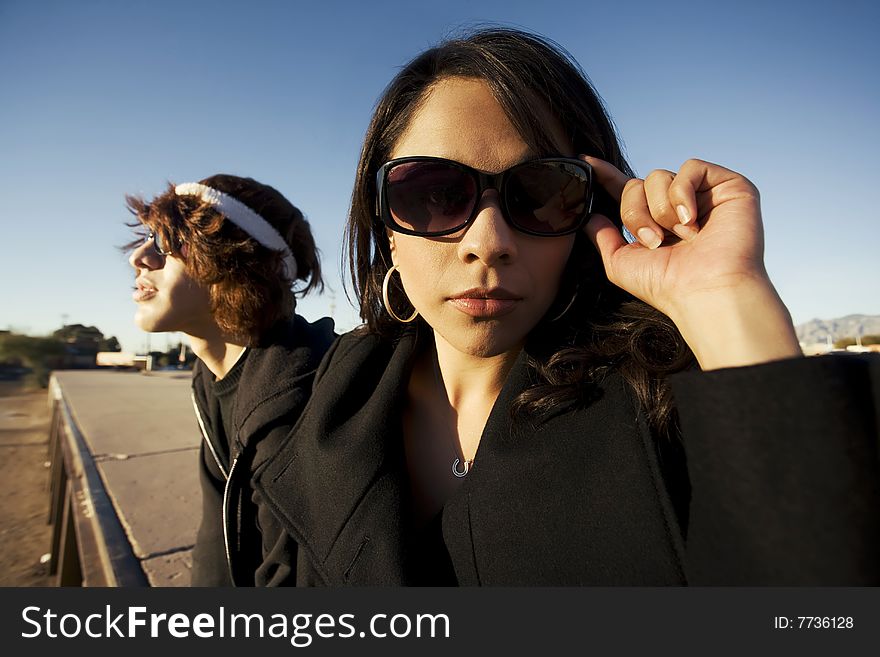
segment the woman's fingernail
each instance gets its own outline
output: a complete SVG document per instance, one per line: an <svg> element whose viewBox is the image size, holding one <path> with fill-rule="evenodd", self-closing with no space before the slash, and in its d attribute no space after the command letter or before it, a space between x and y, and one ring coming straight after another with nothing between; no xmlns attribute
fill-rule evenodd
<svg viewBox="0 0 880 657"><path fill-rule="evenodd" d="M683 205L676 206L676 211L678 215L681 224L687 224L691 219L690 214L687 208Z"/></svg>
<svg viewBox="0 0 880 657"><path fill-rule="evenodd" d="M643 227L636 232L641 242L650 249L655 249L661 244L662 240L653 230L647 227Z"/></svg>
<svg viewBox="0 0 880 657"><path fill-rule="evenodd" d="M697 235L697 231L694 227L690 226L682 225L677 225L672 228L673 232L680 238L685 241L690 241L694 239Z"/></svg>

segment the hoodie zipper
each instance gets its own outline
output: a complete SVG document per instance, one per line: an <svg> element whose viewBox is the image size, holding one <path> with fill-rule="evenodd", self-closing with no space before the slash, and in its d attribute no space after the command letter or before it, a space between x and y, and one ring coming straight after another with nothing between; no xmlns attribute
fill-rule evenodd
<svg viewBox="0 0 880 657"><path fill-rule="evenodd" d="M191 398L199 426L203 437L220 471L225 479L221 516L221 521L223 529L224 543L224 548L230 580L235 587L235 581L233 575L232 563L227 521L228 515L228 502L230 486L232 479L232 475L239 456L234 457L228 472L221 462L218 456L215 448L207 432L199 409L196 401L194 392L191 392Z"/></svg>
<svg viewBox="0 0 880 657"><path fill-rule="evenodd" d="M238 462L238 455L232 461L224 489L222 509L222 519L223 526L224 544L230 580L233 586L237 586L233 572L230 545L230 539L228 530L229 508L229 500L231 484L233 480L233 473Z"/></svg>
<svg viewBox="0 0 880 657"><path fill-rule="evenodd" d="M196 401L194 392L191 392L191 399L198 423L203 437L214 459L217 466L224 478L228 481L229 476L225 468L222 464L218 456L214 446L208 435L200 412Z"/></svg>

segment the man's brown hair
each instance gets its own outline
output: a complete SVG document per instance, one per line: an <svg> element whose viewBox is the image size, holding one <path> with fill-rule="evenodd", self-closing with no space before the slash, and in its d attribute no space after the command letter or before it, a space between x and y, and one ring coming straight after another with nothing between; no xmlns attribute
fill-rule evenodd
<svg viewBox="0 0 880 657"><path fill-rule="evenodd" d="M132 227L145 226L161 236L164 244L171 245L176 256L184 260L187 272L197 281L209 289L213 317L223 332L257 346L267 330L281 319L292 316L296 303L295 297L323 287L319 257L309 225L301 212L274 188L251 179L219 173L198 182L235 198L257 213L277 230L287 243L296 261L296 281L289 281L284 274L283 254L263 246L205 201L196 196L177 195L171 183L165 192L148 202L137 196L126 196L127 207L139 219ZM130 243L126 248L135 248L142 242L143 237ZM294 290L292 285L297 281L305 283Z"/></svg>

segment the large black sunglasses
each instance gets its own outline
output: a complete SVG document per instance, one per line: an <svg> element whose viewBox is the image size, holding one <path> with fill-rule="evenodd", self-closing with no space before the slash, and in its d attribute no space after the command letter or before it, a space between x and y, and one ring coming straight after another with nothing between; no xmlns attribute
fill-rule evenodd
<svg viewBox="0 0 880 657"><path fill-rule="evenodd" d="M581 228L590 214L592 201L592 168L584 161L568 158L545 158L524 162L496 174L487 173L448 159L422 156L393 159L381 166L377 174L377 212L384 224L395 231L418 236L440 236L458 232L475 219L483 192L488 189L498 190L503 215L509 224L523 233L539 236L559 236L572 233Z"/></svg>

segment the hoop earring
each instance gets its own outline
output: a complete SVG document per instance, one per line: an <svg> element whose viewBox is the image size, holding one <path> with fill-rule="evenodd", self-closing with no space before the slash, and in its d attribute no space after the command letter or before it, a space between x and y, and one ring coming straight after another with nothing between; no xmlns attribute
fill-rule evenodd
<svg viewBox="0 0 880 657"><path fill-rule="evenodd" d="M389 299L389 291L388 291L390 279L393 272L399 268L394 264L386 273L383 282L382 292L383 294L383 305L391 317L401 323L409 323L416 319L419 314L417 310L414 309L413 313L409 318L404 319L396 315L392 309Z"/></svg>
<svg viewBox="0 0 880 657"><path fill-rule="evenodd" d="M579 289L579 285L575 290L575 291L572 297L568 303L562 311L553 318L548 321L555 322L561 319L570 309L574 303L577 297Z"/></svg>

